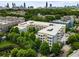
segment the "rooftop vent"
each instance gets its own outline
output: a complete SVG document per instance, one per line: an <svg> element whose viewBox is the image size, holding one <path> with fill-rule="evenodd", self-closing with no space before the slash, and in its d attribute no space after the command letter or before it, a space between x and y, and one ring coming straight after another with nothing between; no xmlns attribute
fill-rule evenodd
<svg viewBox="0 0 79 59"><path fill-rule="evenodd" d="M52 27L51 29L47 29L47 31L52 31L53 29Z"/></svg>
<svg viewBox="0 0 79 59"><path fill-rule="evenodd" d="M53 24L49 24L49 26L53 26Z"/></svg>
<svg viewBox="0 0 79 59"><path fill-rule="evenodd" d="M34 23L32 21L29 23Z"/></svg>

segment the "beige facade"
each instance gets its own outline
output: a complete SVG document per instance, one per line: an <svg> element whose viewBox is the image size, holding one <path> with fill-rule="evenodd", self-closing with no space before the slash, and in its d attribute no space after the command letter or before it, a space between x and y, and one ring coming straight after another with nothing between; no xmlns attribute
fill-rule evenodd
<svg viewBox="0 0 79 59"><path fill-rule="evenodd" d="M8 32L8 28L14 25L18 25L17 24L25 21L24 20L23 18L13 17L0 17L0 31L6 32L7 30Z"/></svg>

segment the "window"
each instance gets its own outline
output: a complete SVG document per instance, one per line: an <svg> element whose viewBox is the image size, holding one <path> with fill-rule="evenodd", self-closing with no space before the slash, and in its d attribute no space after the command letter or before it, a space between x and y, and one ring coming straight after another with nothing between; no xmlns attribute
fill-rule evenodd
<svg viewBox="0 0 79 59"><path fill-rule="evenodd" d="M52 31L54 29L52 28L50 29L46 30L48 31Z"/></svg>
<svg viewBox="0 0 79 59"><path fill-rule="evenodd" d="M52 39L52 37L47 37L48 39Z"/></svg>
<svg viewBox="0 0 79 59"><path fill-rule="evenodd" d="M53 24L49 24L49 26L53 26Z"/></svg>
<svg viewBox="0 0 79 59"><path fill-rule="evenodd" d="M42 38L42 35L41 36Z"/></svg>
<svg viewBox="0 0 79 59"><path fill-rule="evenodd" d="M52 42L50 39L49 42Z"/></svg>
<svg viewBox="0 0 79 59"><path fill-rule="evenodd" d="M40 36L39 34L38 36Z"/></svg>
<svg viewBox="0 0 79 59"><path fill-rule="evenodd" d="M48 44L51 45L51 43Z"/></svg>

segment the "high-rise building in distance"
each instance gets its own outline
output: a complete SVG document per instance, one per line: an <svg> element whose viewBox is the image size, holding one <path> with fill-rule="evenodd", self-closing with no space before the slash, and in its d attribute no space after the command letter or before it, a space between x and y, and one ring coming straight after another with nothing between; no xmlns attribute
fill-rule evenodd
<svg viewBox="0 0 79 59"><path fill-rule="evenodd" d="M12 8L16 7L16 4L14 3L12 3Z"/></svg>
<svg viewBox="0 0 79 59"><path fill-rule="evenodd" d="M50 7L52 7L52 4L50 4Z"/></svg>
<svg viewBox="0 0 79 59"><path fill-rule="evenodd" d="M24 8L26 8L26 3L24 1Z"/></svg>
<svg viewBox="0 0 79 59"><path fill-rule="evenodd" d="M77 7L79 7L79 4L77 4Z"/></svg>
<svg viewBox="0 0 79 59"><path fill-rule="evenodd" d="M6 7L9 8L9 3L7 3Z"/></svg>
<svg viewBox="0 0 79 59"><path fill-rule="evenodd" d="M48 2L46 2L46 9L48 6Z"/></svg>

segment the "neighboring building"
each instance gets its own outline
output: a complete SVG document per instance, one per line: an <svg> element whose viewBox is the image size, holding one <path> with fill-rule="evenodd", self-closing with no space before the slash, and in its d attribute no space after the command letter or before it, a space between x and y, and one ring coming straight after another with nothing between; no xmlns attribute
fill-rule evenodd
<svg viewBox="0 0 79 59"><path fill-rule="evenodd" d="M74 51L73 52L73 53L68 56L70 57L79 57L79 49Z"/></svg>
<svg viewBox="0 0 79 59"><path fill-rule="evenodd" d="M20 32L24 32L27 31L27 25L28 27L27 22L22 22L24 23L19 23L18 26L15 27L18 27Z"/></svg>
<svg viewBox="0 0 79 59"><path fill-rule="evenodd" d="M64 16L62 19L58 20L54 20L53 23L62 24L66 24L67 28L73 27L74 23L74 17L72 16Z"/></svg>
<svg viewBox="0 0 79 59"><path fill-rule="evenodd" d="M26 21L28 22L24 22L19 24L18 25L19 30L24 31L24 29L30 27L28 26L36 27L34 28L40 30L47 27L48 27L50 23L42 22L30 21ZM27 31L26 29L25 31Z"/></svg>
<svg viewBox="0 0 79 59"><path fill-rule="evenodd" d="M31 27L36 27L34 28L39 30L37 34L35 35L39 38L40 38L41 41L44 42L42 41L47 41L49 44L49 46L52 46L52 44L58 42L56 41L60 41L60 40L63 36L65 32L65 25L61 24L50 23L44 22L30 21L26 21L28 22L25 22L18 24L17 28L18 27L20 31L20 32L25 31L27 31L28 27L33 26Z"/></svg>
<svg viewBox="0 0 79 59"><path fill-rule="evenodd" d="M53 23L62 24L66 24L67 28L73 27L70 25L72 25L70 20L65 21L61 20L54 20Z"/></svg>
<svg viewBox="0 0 79 59"><path fill-rule="evenodd" d="M1 32L5 32L8 31L9 27L14 26L12 25L17 25L19 23L24 22L24 19L20 17L21 18L15 17L10 17L6 16L8 17L0 17L0 30Z"/></svg>

